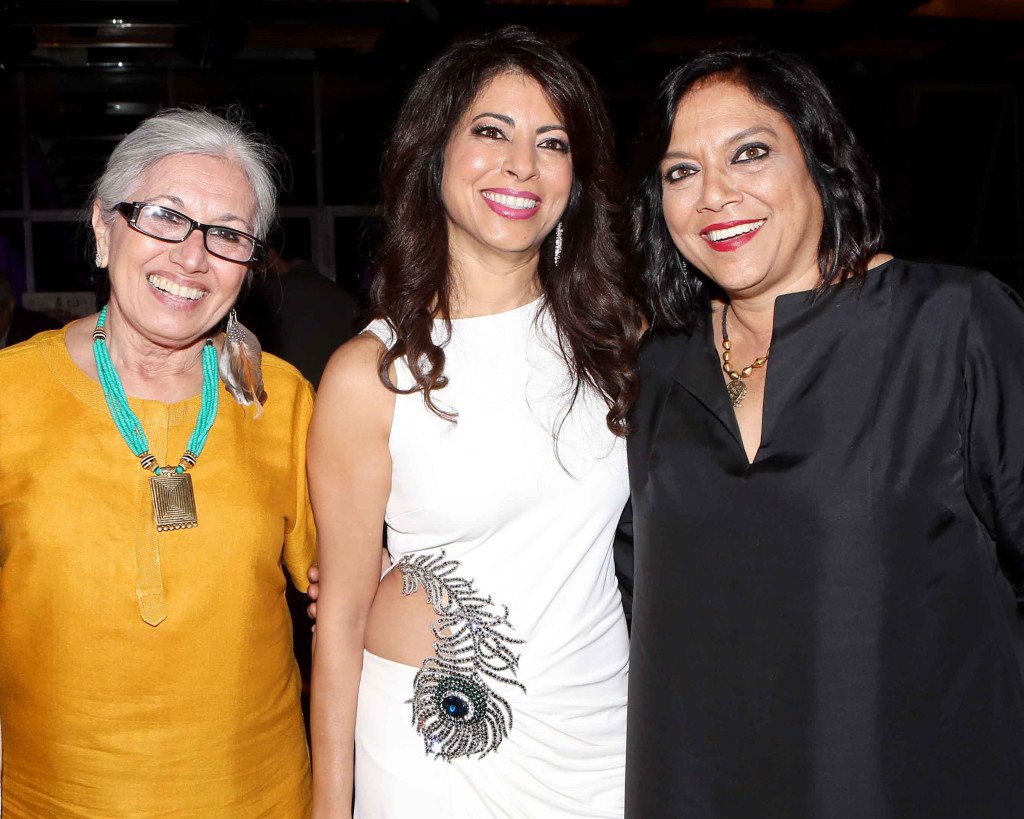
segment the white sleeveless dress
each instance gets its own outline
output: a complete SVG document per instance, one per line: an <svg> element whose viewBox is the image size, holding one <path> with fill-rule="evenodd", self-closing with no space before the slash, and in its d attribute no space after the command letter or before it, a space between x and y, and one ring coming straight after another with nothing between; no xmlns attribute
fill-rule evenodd
<svg viewBox="0 0 1024 819"><path fill-rule="evenodd" d="M356 724L355 814L358 819L480 819L484 817L622 817L623 811L628 639L611 555L614 532L628 493L624 440L612 435L605 424L606 406L592 391L581 392L567 416L572 395L569 371L555 341L552 321L542 298L520 308L491 316L454 320L447 342L443 322L435 323L435 339L445 347L448 386L433 393L436 403L459 414L455 424L428 411L420 393L397 396L390 442L394 477L386 511L388 547L397 568L432 565L440 553L457 562L449 577L468 581L500 623L495 633L524 641L503 644L519 660L505 675L522 686L486 678L487 685L511 713L511 728L495 749L484 755L438 756L442 743L416 730L412 703L418 669L365 653ZM387 323L376 321L367 328L387 344L394 343ZM405 362L397 363L399 388L413 383ZM445 719L435 713L433 727Z"/></svg>

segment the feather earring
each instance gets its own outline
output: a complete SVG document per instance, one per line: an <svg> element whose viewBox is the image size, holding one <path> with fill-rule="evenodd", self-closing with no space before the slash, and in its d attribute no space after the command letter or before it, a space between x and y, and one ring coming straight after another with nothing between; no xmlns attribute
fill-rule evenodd
<svg viewBox="0 0 1024 819"><path fill-rule="evenodd" d="M239 403L246 406L256 403L255 417L259 417L267 397L263 381L261 363L261 347L255 335L238 321L236 310L232 307L228 316L225 339L219 358L219 370L221 378L228 390Z"/></svg>

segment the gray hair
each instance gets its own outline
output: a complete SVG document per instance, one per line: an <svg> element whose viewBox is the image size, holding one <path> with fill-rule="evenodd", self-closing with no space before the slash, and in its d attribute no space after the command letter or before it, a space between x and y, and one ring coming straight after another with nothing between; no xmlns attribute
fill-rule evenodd
<svg viewBox="0 0 1024 819"><path fill-rule="evenodd" d="M236 109L232 109L223 117L201 108L170 108L162 111L144 121L118 143L108 159L103 173L93 189L89 204L99 199L105 219L113 220L112 208L129 198L144 173L157 162L169 156L184 154L219 157L239 164L249 181L255 201L255 235L261 239L265 238L276 218L279 177L275 164L279 154L264 137L255 132Z"/></svg>

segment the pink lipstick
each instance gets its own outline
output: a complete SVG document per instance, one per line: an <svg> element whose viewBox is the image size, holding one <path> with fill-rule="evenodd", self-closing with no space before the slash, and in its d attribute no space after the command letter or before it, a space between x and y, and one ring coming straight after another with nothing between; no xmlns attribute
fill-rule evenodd
<svg viewBox="0 0 1024 819"><path fill-rule="evenodd" d="M534 194L510 189L501 189L495 188L481 191L482 197L489 208L502 217L516 220L529 219L538 212L542 200Z"/></svg>

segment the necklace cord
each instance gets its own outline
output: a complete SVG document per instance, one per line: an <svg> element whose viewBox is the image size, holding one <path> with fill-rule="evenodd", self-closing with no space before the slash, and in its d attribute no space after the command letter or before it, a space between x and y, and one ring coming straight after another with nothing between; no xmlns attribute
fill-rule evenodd
<svg viewBox="0 0 1024 819"><path fill-rule="evenodd" d="M765 367L770 353L770 347L763 357L756 357L752 363L738 371L732 367L731 343L728 336L727 317L729 306L727 302L723 307L722 316L722 343L723 351L722 356L724 372L733 380L749 377L755 368Z"/></svg>
<svg viewBox="0 0 1024 819"><path fill-rule="evenodd" d="M765 366L769 357L770 349L762 357L758 357L750 364L738 371L732 366L732 347L728 336L727 315L729 306L727 302L723 305L722 316L722 369L731 379L726 388L731 402L734 407L740 406L748 391L744 380L750 376L754 370Z"/></svg>
<svg viewBox="0 0 1024 819"><path fill-rule="evenodd" d="M109 354L106 329L107 309L106 304L100 312L93 335L93 352L104 397L118 431L134 455L139 458L144 469L152 470L159 476L168 468L156 465L156 460L149 452L149 442L141 422L130 405L121 380ZM218 412L219 394L217 352L212 339L207 339L202 352L203 384L201 394L201 405L196 423L187 445L187 449L174 471L179 474L194 466L203 449Z"/></svg>

